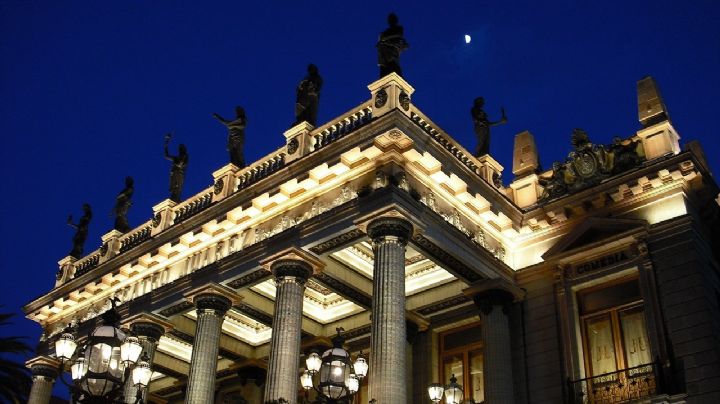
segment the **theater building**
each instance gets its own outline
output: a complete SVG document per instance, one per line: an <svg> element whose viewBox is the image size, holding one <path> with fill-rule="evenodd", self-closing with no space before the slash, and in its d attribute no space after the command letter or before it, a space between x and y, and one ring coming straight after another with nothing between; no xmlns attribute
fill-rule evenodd
<svg viewBox="0 0 720 404"><path fill-rule="evenodd" d="M58 370L53 342L71 325L80 339L98 325L98 317L116 297L123 325L138 335L155 371L145 397L151 403L260 403L282 399L294 404L306 399L299 380L311 349L328 349L338 327L344 329L345 347L354 357L363 351L370 367L352 403L430 403L427 386L456 377L467 399L479 403L720 403L720 293L718 188L698 143L682 144L651 77L638 82L639 130L608 145L594 144L583 131L552 140L569 158L544 171L539 166L534 137L527 131L516 136L511 176L491 155L473 156L412 103L414 88L394 73L369 85L369 100L317 128L304 122L286 131L283 146L246 167L220 166L207 189L181 202L159 201L146 221L127 233L112 231L103 236L101 247L81 258L62 258L54 289L24 306L27 316L45 329L37 357L28 363L35 377L30 403L47 403Z"/></svg>

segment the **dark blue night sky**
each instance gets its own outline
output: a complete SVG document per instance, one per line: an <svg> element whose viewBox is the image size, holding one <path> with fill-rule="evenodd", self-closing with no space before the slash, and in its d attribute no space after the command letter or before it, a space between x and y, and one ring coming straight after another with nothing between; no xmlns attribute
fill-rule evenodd
<svg viewBox="0 0 720 404"><path fill-rule="evenodd" d="M0 0L0 121L2 178L0 259L2 263L1 310L20 312L21 306L52 288L58 261L70 252L73 230L64 223L69 213L79 218L84 201L91 204L95 213L85 251L97 249L101 235L112 229L110 210L127 174L135 177L135 195L129 218L133 227L150 218L152 206L167 197L169 165L162 155L164 133L174 130L173 153L179 141L188 145L190 159L184 196L192 195L211 184L211 173L226 163L226 129L211 117L213 112L232 117L234 105L244 105L248 116L246 158L251 162L284 144L283 132L293 123L294 91L309 62L317 64L324 79L319 118L323 123L370 98L366 86L377 78L375 42L389 11L396 11L411 47L402 57L405 79L417 89L412 102L468 149L475 149L469 109L475 96L485 96L490 119L498 119L501 105L506 108L510 123L494 130L491 154L506 167L505 183L511 179L513 136L526 129L535 134L544 168L568 155L572 128L583 127L595 143L609 143L613 136L629 137L638 129L635 82L648 74L657 79L681 141L700 140L714 170L720 169L720 141L715 131L720 102L720 1L646 1L562 2L420 1L206 2L184 1L70 1ZM34 346L41 328L21 317L0 333L26 335ZM464 34L472 35L472 43L464 44Z"/></svg>

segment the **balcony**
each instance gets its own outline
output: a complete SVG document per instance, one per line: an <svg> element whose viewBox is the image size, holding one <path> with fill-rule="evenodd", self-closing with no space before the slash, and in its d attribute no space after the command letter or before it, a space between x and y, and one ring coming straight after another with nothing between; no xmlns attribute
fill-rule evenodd
<svg viewBox="0 0 720 404"><path fill-rule="evenodd" d="M622 403L641 402L654 396L666 392L661 388L663 379L662 368L659 363L651 363L574 381L568 381L568 403L577 404L599 404Z"/></svg>

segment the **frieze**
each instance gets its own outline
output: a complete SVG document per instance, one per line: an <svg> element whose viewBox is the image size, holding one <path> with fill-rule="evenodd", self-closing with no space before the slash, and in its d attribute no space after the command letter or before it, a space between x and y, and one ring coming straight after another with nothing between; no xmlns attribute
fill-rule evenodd
<svg viewBox="0 0 720 404"><path fill-rule="evenodd" d="M246 316L251 318L256 321L267 326L272 326L272 316L269 315L249 305L241 303L233 307L234 309Z"/></svg>
<svg viewBox="0 0 720 404"><path fill-rule="evenodd" d="M257 270L249 274L243 276L228 283L228 287L229 286L235 289L238 289L258 283L271 275L265 270Z"/></svg>
<svg viewBox="0 0 720 404"><path fill-rule="evenodd" d="M172 330L168 332L168 336L170 336L177 340L187 343L192 345L194 342L194 336L184 332L177 330Z"/></svg>
<svg viewBox="0 0 720 404"><path fill-rule="evenodd" d="M460 295L445 299L429 305L423 306L415 310L418 314L425 316L433 314L443 310L457 306L467 303L471 301L471 299L464 295Z"/></svg>
<svg viewBox="0 0 720 404"><path fill-rule="evenodd" d="M316 254L320 255L330 251L338 249L350 243L352 243L365 236L365 234L360 230L356 228L331 239L325 242L319 244L311 248L310 247L310 251Z"/></svg>
<svg viewBox="0 0 720 404"><path fill-rule="evenodd" d="M165 317L169 317L186 312L193 308L193 304L188 301L184 301L177 304L159 311L159 314Z"/></svg>
<svg viewBox="0 0 720 404"><path fill-rule="evenodd" d="M441 210L436 200L434 193L429 192L420 199L420 202L424 204L434 212L439 215L448 223L457 229L475 243L488 251L499 260L503 261L506 254L505 248L499 243L493 248L487 241L485 231L479 227L472 233L463 223L459 211L454 207L452 213L448 213Z"/></svg>
<svg viewBox="0 0 720 404"><path fill-rule="evenodd" d="M433 256L439 261L446 265L455 272L469 282L473 282L481 279L481 276L467 266L426 238L419 234L412 237L412 241L428 253Z"/></svg>
<svg viewBox="0 0 720 404"><path fill-rule="evenodd" d="M343 333L343 337L348 341L362 336L370 334L371 329L371 325L370 324L353 329L352 329Z"/></svg>
<svg viewBox="0 0 720 404"><path fill-rule="evenodd" d="M358 197L358 193L352 188L346 185L341 188L338 196L329 203L324 203L318 200L312 202L309 210L300 215L293 217L286 215L281 216L277 223L269 229L255 228L255 238L256 242L263 241L272 237L310 219L325 213Z"/></svg>
<svg viewBox="0 0 720 404"><path fill-rule="evenodd" d="M331 290L325 287L313 279L311 279L306 283L306 287L324 296L326 296L334 292L331 291Z"/></svg>
<svg viewBox="0 0 720 404"><path fill-rule="evenodd" d="M315 275L315 279L325 285L330 289L333 290L340 295L346 297L353 302L366 308L371 307L371 298L361 291L345 283L322 272Z"/></svg>

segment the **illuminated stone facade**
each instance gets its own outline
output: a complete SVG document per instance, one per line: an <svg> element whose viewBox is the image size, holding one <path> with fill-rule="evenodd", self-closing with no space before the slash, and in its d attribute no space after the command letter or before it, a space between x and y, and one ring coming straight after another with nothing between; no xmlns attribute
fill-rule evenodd
<svg viewBox="0 0 720 404"><path fill-rule="evenodd" d="M153 335L143 340L156 370L147 399L160 403L258 403L271 399L302 400L298 379L305 355L313 348L328 347L337 327L344 328L350 352L368 351L370 373L363 383L358 403L376 399L378 404L428 403L426 388L430 382L446 382L454 372L468 396L491 403L613 402L635 398L656 402L720 402L720 298L717 187L696 144L683 150L653 82L640 81L641 131L609 146L595 146L577 132L572 157L552 171L539 172L534 139L528 131L517 136L512 182L506 187L498 180L503 169L489 154L477 159L429 119L410 100L415 89L393 73L370 85L371 99L317 129L304 122L285 132L286 145L243 169L230 165L217 169L210 187L182 202L163 201L154 206L148 221L124 234L113 230L103 237L102 247L80 259L61 259L55 289L25 306L27 317L43 325L47 346L70 324L89 330L114 296L120 300L119 312L134 328L157 324ZM52 351L28 364L37 371L34 403L44 403L53 375L48 369Z"/></svg>

